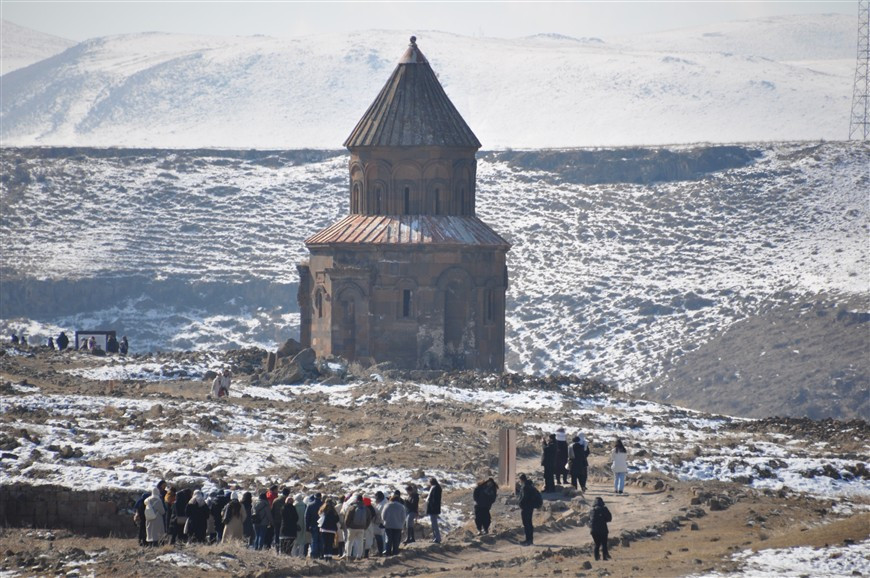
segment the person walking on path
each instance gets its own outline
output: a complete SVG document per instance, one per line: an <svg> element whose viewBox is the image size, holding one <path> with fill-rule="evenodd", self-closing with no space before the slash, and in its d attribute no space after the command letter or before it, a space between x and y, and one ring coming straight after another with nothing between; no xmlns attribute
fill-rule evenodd
<svg viewBox="0 0 870 578"><path fill-rule="evenodd" d="M498 491L498 486L491 477L486 480L482 480L478 483L473 492L475 525L478 531L478 535L489 533L491 522L491 508L496 500Z"/></svg>
<svg viewBox="0 0 870 578"><path fill-rule="evenodd" d="M322 557L331 559L333 555L333 546L336 541L336 536L339 531L339 526L340 516L335 506L335 502L331 499L327 499L321 507L319 511L318 526L321 537L320 544L322 544Z"/></svg>
<svg viewBox="0 0 870 578"><path fill-rule="evenodd" d="M442 489L436 478L432 477L429 481L430 489L426 503L426 513L430 519L433 535L433 543L441 543L441 535L438 523L438 519L441 512L441 505Z"/></svg>
<svg viewBox="0 0 870 578"><path fill-rule="evenodd" d="M610 559L607 542L608 540L608 528L607 524L612 520L612 515L601 497L597 497L594 502L590 519L591 533L594 543L594 556L595 560L599 560L599 549L605 561Z"/></svg>
<svg viewBox="0 0 870 578"><path fill-rule="evenodd" d="M399 490L395 490L390 498L389 503L384 506L382 513L386 535L385 556L392 556L398 554L402 530L406 517L406 509Z"/></svg>
<svg viewBox="0 0 870 578"><path fill-rule="evenodd" d="M525 540L519 544L526 546L530 546L534 544L533 536L534 532L533 523L532 519L534 510L540 508L543 504L543 499L540 493L529 478L525 474L521 474L520 479L521 485L519 495L519 505L521 512L521 517L525 536Z"/></svg>
<svg viewBox="0 0 870 578"><path fill-rule="evenodd" d="M615 476L614 483L614 487L615 493L620 494L624 493L625 478L628 470L627 465L627 453L625 448L621 439L617 438L615 445L611 453L612 466L612 470Z"/></svg>
<svg viewBox="0 0 870 578"><path fill-rule="evenodd" d="M586 484L587 480L589 447L584 438L580 435L573 437L573 442L568 449L571 479L571 484L576 490L579 486L583 493L587 490Z"/></svg>
<svg viewBox="0 0 870 578"><path fill-rule="evenodd" d="M556 469L556 434L550 434L549 438L545 438L543 443L541 464L544 470L544 477L545 483L544 492L551 492L555 491L554 477Z"/></svg>

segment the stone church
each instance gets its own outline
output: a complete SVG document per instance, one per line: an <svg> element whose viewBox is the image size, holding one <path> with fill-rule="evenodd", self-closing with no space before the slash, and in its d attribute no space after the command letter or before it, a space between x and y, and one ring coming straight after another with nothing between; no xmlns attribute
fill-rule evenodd
<svg viewBox="0 0 870 578"><path fill-rule="evenodd" d="M508 279L505 256L511 245L475 216L476 151L482 146L448 97L413 38L385 85L344 143L349 150L349 215L305 240L311 258L298 266L300 281L298 297L301 314L301 343L323 357L335 356L368 362L391 362L403 368L504 370L505 298Z"/></svg>

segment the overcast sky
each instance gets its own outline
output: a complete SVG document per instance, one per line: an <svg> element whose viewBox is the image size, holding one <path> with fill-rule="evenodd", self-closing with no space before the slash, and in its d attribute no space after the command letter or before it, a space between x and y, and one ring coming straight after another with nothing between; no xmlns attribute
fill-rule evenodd
<svg viewBox="0 0 870 578"><path fill-rule="evenodd" d="M0 0L0 17L20 25L73 40L116 34L150 31L216 35L262 35L288 37L376 28L408 31L439 30L461 34L511 38L541 33L558 33L578 37L599 37L604 38L679 28L731 20L791 14L840 12L857 15L857 1L674 1L669 2L604 0L587 2L404 1L386 2L347 1L343 2L235 1L140 1L108 0L85 2L80 1Z"/></svg>

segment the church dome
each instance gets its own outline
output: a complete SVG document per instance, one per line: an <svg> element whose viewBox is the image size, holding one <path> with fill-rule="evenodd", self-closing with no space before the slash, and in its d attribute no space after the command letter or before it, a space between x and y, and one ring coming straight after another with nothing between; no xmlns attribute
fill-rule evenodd
<svg viewBox="0 0 870 578"><path fill-rule="evenodd" d="M387 82L345 142L344 146L351 149L358 147L400 147L433 146L480 149L481 144L448 97L427 60L416 44L416 38L412 36L410 44Z"/></svg>

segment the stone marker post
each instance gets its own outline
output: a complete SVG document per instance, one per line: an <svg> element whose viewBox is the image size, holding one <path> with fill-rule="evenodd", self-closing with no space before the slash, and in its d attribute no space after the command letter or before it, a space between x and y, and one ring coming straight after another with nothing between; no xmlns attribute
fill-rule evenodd
<svg viewBox="0 0 870 578"><path fill-rule="evenodd" d="M517 475L516 456L516 447L517 443L516 430L504 428L499 431L499 459L498 482L500 489L513 493Z"/></svg>

